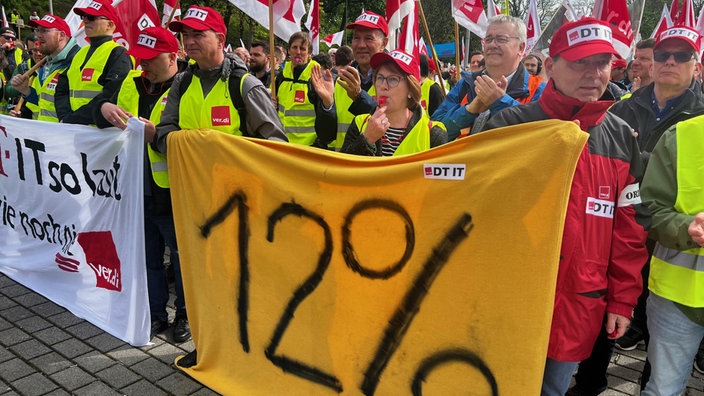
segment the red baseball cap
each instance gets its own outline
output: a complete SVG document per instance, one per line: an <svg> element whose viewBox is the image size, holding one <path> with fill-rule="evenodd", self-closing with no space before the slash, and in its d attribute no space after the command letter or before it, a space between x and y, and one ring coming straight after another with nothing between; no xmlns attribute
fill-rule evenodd
<svg viewBox="0 0 704 396"><path fill-rule="evenodd" d="M413 76L418 80L420 80L420 71L419 62L416 58L402 50L398 49L388 53L382 52L374 54L371 58L370 63L371 67L376 70L382 65L389 62L393 62L405 73Z"/></svg>
<svg viewBox="0 0 704 396"><path fill-rule="evenodd" d="M68 24L60 17L51 14L47 14L39 20L30 20L28 24L32 27L36 27L55 28L63 32L68 36L71 37L71 30Z"/></svg>
<svg viewBox="0 0 704 396"><path fill-rule="evenodd" d="M694 29L684 26L675 26L667 29L658 36L655 44L654 49L658 47L663 42L667 40L676 39L683 41L689 45L698 55L700 51L700 34Z"/></svg>
<svg viewBox="0 0 704 396"><path fill-rule="evenodd" d="M136 43L131 46L127 53L137 58L144 59L151 59L162 53L178 53L178 42L173 33L166 29L161 27L148 27L141 31L139 35Z"/></svg>
<svg viewBox="0 0 704 396"><path fill-rule="evenodd" d="M602 54L610 54L621 57L614 47L612 41L612 30L609 24L603 21L590 17L584 17L576 21L566 23L560 27L554 35L549 47L549 53L551 57L560 56L569 62L573 62L593 55Z"/></svg>
<svg viewBox="0 0 704 396"><path fill-rule="evenodd" d="M112 21L116 24L120 22L119 16L116 10L112 5L112 0L93 0L85 7L81 8L77 7L73 9L74 13L80 16L84 16L88 15L95 16L101 16L106 18Z"/></svg>
<svg viewBox="0 0 704 396"><path fill-rule="evenodd" d="M182 17L182 19L173 21L169 24L169 29L175 32L181 32L184 27L188 27L197 31L204 31L211 30L226 35L227 29L221 14L212 8L208 7L191 6Z"/></svg>
<svg viewBox="0 0 704 396"><path fill-rule="evenodd" d="M626 68L628 65L628 64L625 60L621 59L616 59L612 60L612 69Z"/></svg>
<svg viewBox="0 0 704 396"><path fill-rule="evenodd" d="M351 23L346 26L347 29L353 29L357 27L362 27L372 29L378 29L382 31L384 35L388 35L388 25L386 19L380 15L369 11L365 11L359 16L358 16L355 22Z"/></svg>

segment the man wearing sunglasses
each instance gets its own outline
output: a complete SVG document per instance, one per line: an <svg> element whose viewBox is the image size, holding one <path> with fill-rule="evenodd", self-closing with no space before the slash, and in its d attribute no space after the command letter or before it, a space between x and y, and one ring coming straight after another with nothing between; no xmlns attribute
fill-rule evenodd
<svg viewBox="0 0 704 396"><path fill-rule="evenodd" d="M486 68L479 72L462 72L460 80L449 93L442 104L433 115L432 119L443 122L447 128L448 140L452 141L458 137L463 129L472 128L472 133L481 131L483 125L489 117L506 108L538 100L545 86L544 80L527 72L522 63L523 54L525 50L527 33L525 23L520 19L506 15L498 15L490 19L486 35L483 41L483 52Z"/></svg>
<svg viewBox="0 0 704 396"><path fill-rule="evenodd" d="M75 56L68 70L59 77L55 98L56 109L59 122L88 125L93 124L93 116L99 103L110 98L119 87L126 76L133 67L132 62L124 47L114 42L112 35L120 24L120 20L116 10L111 4L111 0L93 0L84 8L74 8L73 11L83 19L86 35L90 40L90 45L81 48Z"/></svg>
<svg viewBox="0 0 704 396"><path fill-rule="evenodd" d="M4 53L8 63L2 70L3 78L5 82L10 80L16 67L29 57L22 49L16 46L17 40L15 32L9 27L2 27L0 30L0 47Z"/></svg>

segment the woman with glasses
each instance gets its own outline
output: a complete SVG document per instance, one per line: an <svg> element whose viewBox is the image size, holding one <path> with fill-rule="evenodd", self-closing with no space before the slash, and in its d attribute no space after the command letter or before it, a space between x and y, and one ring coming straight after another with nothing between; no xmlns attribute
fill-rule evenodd
<svg viewBox="0 0 704 396"><path fill-rule="evenodd" d="M417 153L448 142L444 124L437 122L431 122L427 114L420 105L421 90L419 81L420 77L419 60L401 50L395 50L389 53L377 53L373 55L370 62L373 72L373 80L379 105L373 114L360 115L355 117L346 134L342 152L359 155L374 156L390 156Z"/></svg>

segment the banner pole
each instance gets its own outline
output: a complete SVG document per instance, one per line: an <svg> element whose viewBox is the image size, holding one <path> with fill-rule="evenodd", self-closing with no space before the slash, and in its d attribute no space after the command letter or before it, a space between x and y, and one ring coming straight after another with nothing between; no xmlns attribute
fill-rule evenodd
<svg viewBox="0 0 704 396"><path fill-rule="evenodd" d="M442 77L442 72L435 48L434 47L426 19L425 17L423 8L420 0L416 0L424 28L427 34L428 40L433 56L433 60L435 63L441 83L440 85L444 96L447 94L444 83Z"/></svg>
<svg viewBox="0 0 704 396"><path fill-rule="evenodd" d="M275 84L276 76L274 68L275 64L275 58L274 25L273 4L273 0L269 0L269 35L270 57L270 88L272 100L276 101L276 88Z"/></svg>
<svg viewBox="0 0 704 396"><path fill-rule="evenodd" d="M454 25L455 33L455 44L456 54L455 59L456 71L458 74L461 69L460 61L460 48L461 48L460 44L459 27L457 22L455 21Z"/></svg>

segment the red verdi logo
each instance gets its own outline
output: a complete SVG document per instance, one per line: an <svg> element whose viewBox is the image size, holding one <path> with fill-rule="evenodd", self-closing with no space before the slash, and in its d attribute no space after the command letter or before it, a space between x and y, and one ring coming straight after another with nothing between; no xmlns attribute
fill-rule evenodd
<svg viewBox="0 0 704 396"><path fill-rule="evenodd" d="M83 69L82 74L82 81L91 81L94 73L94 69L90 68L85 68L87 69Z"/></svg>
<svg viewBox="0 0 704 396"><path fill-rule="evenodd" d="M214 106L211 110L211 122L213 126L226 126L231 125L230 110L229 106Z"/></svg>

